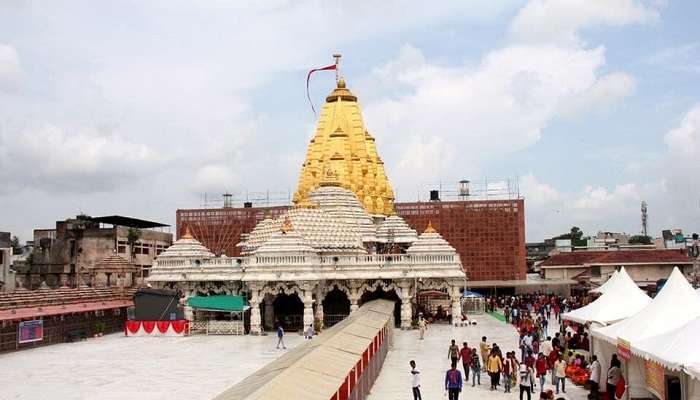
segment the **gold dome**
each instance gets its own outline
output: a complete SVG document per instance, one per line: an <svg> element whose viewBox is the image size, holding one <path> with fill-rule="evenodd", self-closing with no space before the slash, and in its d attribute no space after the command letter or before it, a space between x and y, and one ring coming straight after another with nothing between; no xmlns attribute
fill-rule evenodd
<svg viewBox="0 0 700 400"><path fill-rule="evenodd" d="M394 195L393 190L386 176L383 163L378 155L374 138L365 129L357 99L347 88L344 80L339 78L336 88L327 98L321 111L315 135L309 143L305 159L303 163L297 190L293 198L296 205L306 201L310 192L321 186L338 186L353 191L369 214L392 215L394 212Z"/></svg>

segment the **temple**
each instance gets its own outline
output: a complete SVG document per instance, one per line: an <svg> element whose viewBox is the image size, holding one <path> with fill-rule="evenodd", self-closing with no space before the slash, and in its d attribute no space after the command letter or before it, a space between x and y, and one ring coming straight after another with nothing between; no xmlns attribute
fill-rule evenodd
<svg viewBox="0 0 700 400"><path fill-rule="evenodd" d="M331 325L353 312L363 303L380 297L396 301L395 320L402 328L410 328L419 307L417 291L441 290L449 300L447 313L461 319L461 290L465 284L465 274L457 251L430 225L419 234L394 212L394 195L372 137L365 129L357 99L347 88L343 79L337 79L337 86L327 98L321 112L315 136L309 144L292 207L264 218L238 244L241 257L216 256L187 232L155 260L148 280L153 286L180 289L186 297L218 294L245 295L250 306L250 332L256 335L278 323L293 330L315 323Z"/></svg>

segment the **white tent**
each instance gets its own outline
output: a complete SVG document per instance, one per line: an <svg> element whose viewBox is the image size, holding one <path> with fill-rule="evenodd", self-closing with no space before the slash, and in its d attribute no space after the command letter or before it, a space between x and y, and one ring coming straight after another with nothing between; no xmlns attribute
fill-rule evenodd
<svg viewBox="0 0 700 400"><path fill-rule="evenodd" d="M605 282L600 286L598 288L592 289L588 292L593 293L598 293L603 294L610 286L614 284L619 274L618 270L615 270L608 280Z"/></svg>
<svg viewBox="0 0 700 400"><path fill-rule="evenodd" d="M634 344L640 340L665 333L681 327L700 315L700 298L678 268L676 266L659 294L648 305L627 319L609 326L593 330L593 336L598 337L612 344L616 344L618 336Z"/></svg>
<svg viewBox="0 0 700 400"><path fill-rule="evenodd" d="M603 364L615 351L615 347L619 338L626 340L633 346L643 340L673 331L681 327L700 316L700 298L678 268L674 268L665 285L659 293L646 307L624 320L605 327L592 329L594 351ZM634 358L627 364L630 389L632 397L643 397L648 396L644 380L643 364L639 358Z"/></svg>
<svg viewBox="0 0 700 400"><path fill-rule="evenodd" d="M697 340L700 332L700 317L693 320L681 328L667 333L642 340L632 345L632 349L633 353L645 359L655 361L662 365L668 369L678 371L682 370L692 376L696 379L700 380L700 347Z"/></svg>
<svg viewBox="0 0 700 400"><path fill-rule="evenodd" d="M607 325L624 319L636 313L647 306L652 301L645 292L641 290L629 276L623 266L617 274L612 277L601 288L605 287L604 293L597 299L591 303L583 307L561 315L563 319L584 323L594 322L603 325Z"/></svg>

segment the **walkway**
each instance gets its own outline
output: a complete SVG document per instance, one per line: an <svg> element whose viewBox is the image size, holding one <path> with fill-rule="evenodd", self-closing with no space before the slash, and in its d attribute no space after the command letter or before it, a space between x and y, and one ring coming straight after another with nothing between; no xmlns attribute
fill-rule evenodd
<svg viewBox="0 0 700 400"><path fill-rule="evenodd" d="M0 399L60 399L64 400L93 399L159 399L176 400L209 399L287 352L275 349L276 339L275 335L263 336L202 336L180 337L126 337L122 334L114 334L75 343L65 343L0 355L0 364L3 368L0 377ZM304 340L297 335L289 334L285 338L288 348L293 348Z"/></svg>
<svg viewBox="0 0 700 400"><path fill-rule="evenodd" d="M424 341L418 340L418 330L408 331L394 330L394 347L389 353L368 399L373 400L397 400L412 399L410 384L409 361L414 359L421 373L423 399L442 399L444 395L444 375L449 366L447 352L451 339L456 339L461 348L462 341L467 341L470 347L477 348L482 336L487 336L489 345L495 342L505 351L517 350L518 339L515 329L489 315L476 316L477 326L456 328L446 325L431 325ZM498 399L505 400L518 398L517 387L510 395L504 394L502 388L497 392L490 392L488 375L482 373L481 385L474 388L466 386L460 397L467 399ZM567 394L561 394L564 398L574 400L587 399L587 393L580 387L576 387L567 379ZM553 388L548 382L544 389ZM532 399L539 398L539 388L537 393Z"/></svg>

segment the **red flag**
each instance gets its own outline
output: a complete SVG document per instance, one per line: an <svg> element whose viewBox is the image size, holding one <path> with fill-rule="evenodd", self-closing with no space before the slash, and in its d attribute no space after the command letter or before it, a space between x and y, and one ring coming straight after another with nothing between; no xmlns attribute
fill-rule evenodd
<svg viewBox="0 0 700 400"><path fill-rule="evenodd" d="M312 101L310 97L309 88L309 82L311 75L315 72L319 71L323 71L336 70L337 66L336 64L332 65L331 65L320 68L310 70L307 75L306 85L307 97L313 111L316 116L316 112Z"/></svg>

